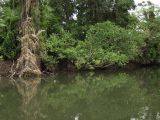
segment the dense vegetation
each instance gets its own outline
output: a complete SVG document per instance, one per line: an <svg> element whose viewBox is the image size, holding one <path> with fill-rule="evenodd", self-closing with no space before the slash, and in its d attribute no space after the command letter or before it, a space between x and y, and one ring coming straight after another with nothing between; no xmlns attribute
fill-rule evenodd
<svg viewBox="0 0 160 120"><path fill-rule="evenodd" d="M134 15L129 11L136 8L134 0L64 0L39 0L39 10L36 9L32 11L34 24L37 29L42 29L47 31L40 36L41 44L41 55L40 55L43 66L49 70L57 67L58 68L63 67L67 68L86 69L90 69L105 68L111 65L123 66L130 62L136 62L141 64L145 64L158 63L160 56L160 23L159 8L155 7L152 3L148 2L139 4L140 10ZM12 60L17 59L20 53L20 41L19 43L20 34L19 27L21 19L21 14L20 12L21 8L20 4L20 0L4 0L0 2L0 59L8 60Z"/></svg>

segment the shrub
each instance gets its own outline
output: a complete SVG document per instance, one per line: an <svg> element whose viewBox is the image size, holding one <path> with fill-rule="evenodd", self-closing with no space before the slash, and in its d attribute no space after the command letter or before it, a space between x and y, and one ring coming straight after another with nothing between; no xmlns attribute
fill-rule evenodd
<svg viewBox="0 0 160 120"><path fill-rule="evenodd" d="M49 64L54 64L54 65L58 64L59 61L65 59L72 61L75 59L76 55L75 47L76 43L77 42L73 39L71 34L67 32L63 32L62 35L54 34L52 34L49 38L43 45L44 51L43 49L42 56L43 61L47 62Z"/></svg>
<svg viewBox="0 0 160 120"><path fill-rule="evenodd" d="M145 40L145 42L146 46L142 48L144 49L141 50L143 50L142 54L139 57L139 62L144 64L148 64L159 61L160 59L160 51L159 53L160 49L160 18L155 18L155 19L148 21L143 24L144 27L145 25L145 29L148 29L144 31L147 31L147 35L148 34Z"/></svg>
<svg viewBox="0 0 160 120"><path fill-rule="evenodd" d="M71 34L67 32L65 32L61 35L57 35L55 34L51 35L49 39L46 41L45 46L45 54L43 54L43 57L45 61L52 64L56 64L60 61L65 59L70 61L72 63L79 69L89 69L102 68L106 67L110 65L116 65L120 66L124 65L135 58L140 53L140 49L144 44L143 39L143 35L142 33L131 30L127 30L116 25L110 22L106 22L104 23L99 23L93 26L89 29L87 33L86 40L84 41L78 41L74 39L73 38Z"/></svg>
<svg viewBox="0 0 160 120"><path fill-rule="evenodd" d="M76 66L77 64L78 68L85 67L93 69L96 67L104 67L106 66L115 64L120 66L124 65L130 61L130 60L134 60L135 57L140 53L140 49L144 44L144 37L142 33L135 31L127 29L129 30L127 30L116 25L110 22L106 22L104 23L99 23L93 26L88 30L85 42L80 42L77 47L76 50L78 54L77 53L77 57Z"/></svg>
<svg viewBox="0 0 160 120"><path fill-rule="evenodd" d="M6 7L4 8L3 9L3 13L0 17L0 56L1 56L5 59L12 59L17 55L18 49L17 47L18 45L17 35L19 34L18 27L17 27L19 23L18 24L20 17L18 14L19 14L18 9L14 10L10 9L12 8Z"/></svg>

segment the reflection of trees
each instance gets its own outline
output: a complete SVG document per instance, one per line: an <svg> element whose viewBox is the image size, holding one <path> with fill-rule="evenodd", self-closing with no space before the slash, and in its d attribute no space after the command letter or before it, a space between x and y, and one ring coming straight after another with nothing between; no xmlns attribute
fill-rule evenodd
<svg viewBox="0 0 160 120"><path fill-rule="evenodd" d="M160 106L159 108L160 100L160 80L159 82L160 74L160 69L155 68L149 69L143 68L145 69L141 69L134 72L132 74L139 83L140 87L145 91L144 97L145 95L145 106L142 107L139 112L139 120L160 120Z"/></svg>
<svg viewBox="0 0 160 120"><path fill-rule="evenodd" d="M8 88L12 86L13 85L11 81L4 77L1 77L0 75L0 89L7 88L8 86Z"/></svg>
<svg viewBox="0 0 160 120"><path fill-rule="evenodd" d="M19 103L20 99L19 98L19 94L16 93L15 91L16 91L11 81L6 78L2 78L0 81L0 120L19 120L17 116L18 116L20 112L19 109L15 109L19 107Z"/></svg>
<svg viewBox="0 0 160 120"><path fill-rule="evenodd" d="M42 95L45 99L45 105L50 105L50 110L54 111L51 113L46 110L46 114L51 118L55 117L58 120L64 119L69 120L69 116L75 116L80 113L80 119L97 120L106 120L106 118L109 118L109 120L120 120L129 119L132 115L132 114L136 113L143 104L142 99L143 95L143 91L141 91L138 84L134 79L134 78L124 73L117 73L115 74L109 75L101 74L93 75L95 74L79 75L75 76L75 80L68 84L67 85L62 83L56 83L51 81L44 86Z"/></svg>
<svg viewBox="0 0 160 120"><path fill-rule="evenodd" d="M0 97L5 96L2 98L0 98L0 104L1 102L0 109L0 120L37 120L50 120L54 119L59 120L74 120L75 116L80 116L79 120L107 120L105 119L114 120L130 120L130 118L134 118L137 120L159 120L160 110L159 103L160 105L160 71L156 69L154 70L143 69L138 71L134 71L128 74L123 72L105 74L104 72L100 73L83 73L68 75L63 74L55 75L54 78L45 78L45 81L42 82L40 89L38 89L40 84L41 79L33 80L15 80L15 87L12 86L12 84L5 81L0 82L5 85L8 91L3 90L4 88L3 84L0 92ZM1 109L2 108L6 108L6 111L2 110ZM10 116L7 118L6 116Z"/></svg>
<svg viewBox="0 0 160 120"><path fill-rule="evenodd" d="M23 113L22 116L23 119L28 120L36 120L36 119L38 120L38 117L41 115L39 102L37 98L38 89L39 83L40 85L41 79L39 78L34 79L36 78L27 80L21 79L17 80L14 82L18 92L21 95L22 99L22 104L21 109Z"/></svg>

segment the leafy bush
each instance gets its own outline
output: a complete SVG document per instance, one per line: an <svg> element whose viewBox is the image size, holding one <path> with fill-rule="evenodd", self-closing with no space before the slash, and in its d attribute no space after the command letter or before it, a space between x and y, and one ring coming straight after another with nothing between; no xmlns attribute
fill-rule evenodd
<svg viewBox="0 0 160 120"><path fill-rule="evenodd" d="M88 30L85 42L80 42L77 47L76 50L78 53L76 65L79 67L77 68L86 67L92 69L94 69L96 67L104 67L110 65L116 64L122 66L120 65L124 65L127 63L131 60L135 60L133 59L140 53L140 49L144 44L144 37L142 33L131 30L127 30L116 25L110 22L106 22L104 23L99 23L93 26Z"/></svg>
<svg viewBox="0 0 160 120"><path fill-rule="evenodd" d="M42 57L43 61L47 63L57 65L60 60L67 59L71 61L76 57L76 53L75 49L76 41L72 38L71 34L67 32L63 32L63 34L61 35L56 34L52 34L48 40L43 43L43 47L44 49L42 53Z"/></svg>
<svg viewBox="0 0 160 120"><path fill-rule="evenodd" d="M142 23L142 24L147 32L148 35L147 36L145 40L145 42L146 46L144 48L143 46L143 50L142 48L143 52L140 56L139 59L140 57L140 63L147 64L151 64L149 63L155 62L160 60L160 51L159 53L160 49L160 18L156 18L150 21L146 21L148 22Z"/></svg>
<svg viewBox="0 0 160 120"><path fill-rule="evenodd" d="M3 56L3 58L8 59L12 59L16 56L17 52L17 46L18 40L17 42L18 28L18 22L20 18L18 10L18 8L14 10L12 10L12 9L8 7L4 7L3 9L3 13L0 17L0 56Z"/></svg>
<svg viewBox="0 0 160 120"><path fill-rule="evenodd" d="M131 30L127 30L116 25L110 22L106 22L104 23L99 23L94 26L91 26L87 33L86 40L84 41L77 41L73 38L71 34L67 32L65 32L61 35L57 35L53 34L46 42L45 44L45 48L46 54L43 54L45 59L45 61L56 64L61 60L66 59L73 63L79 69L91 69L107 67L109 65L113 65L115 64L120 66L124 65L135 58L140 52L140 48L144 45L143 38L143 34L140 34L142 33Z"/></svg>
<svg viewBox="0 0 160 120"><path fill-rule="evenodd" d="M39 22L41 29L45 29L47 33L48 36L52 34L53 33L60 33L62 31L62 27L59 21L58 17L53 14L54 12L54 11L49 5L49 1L47 0L43 1L42 0L40 7L40 24ZM36 22L37 20L37 18L33 18L35 19Z"/></svg>

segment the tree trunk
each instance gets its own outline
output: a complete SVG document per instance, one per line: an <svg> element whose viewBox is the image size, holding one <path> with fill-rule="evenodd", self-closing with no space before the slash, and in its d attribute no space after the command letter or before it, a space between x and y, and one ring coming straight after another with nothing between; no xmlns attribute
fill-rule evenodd
<svg viewBox="0 0 160 120"><path fill-rule="evenodd" d="M37 52L39 48L39 39L34 26L32 18L32 12L36 7L37 9L38 3L39 5L39 0L21 0L21 5L22 9L21 16L21 22L20 33L22 36L20 40L21 44L21 53L19 59L17 61L16 70L16 74L20 77L36 76L40 76L41 74L41 73L38 62L38 52Z"/></svg>

